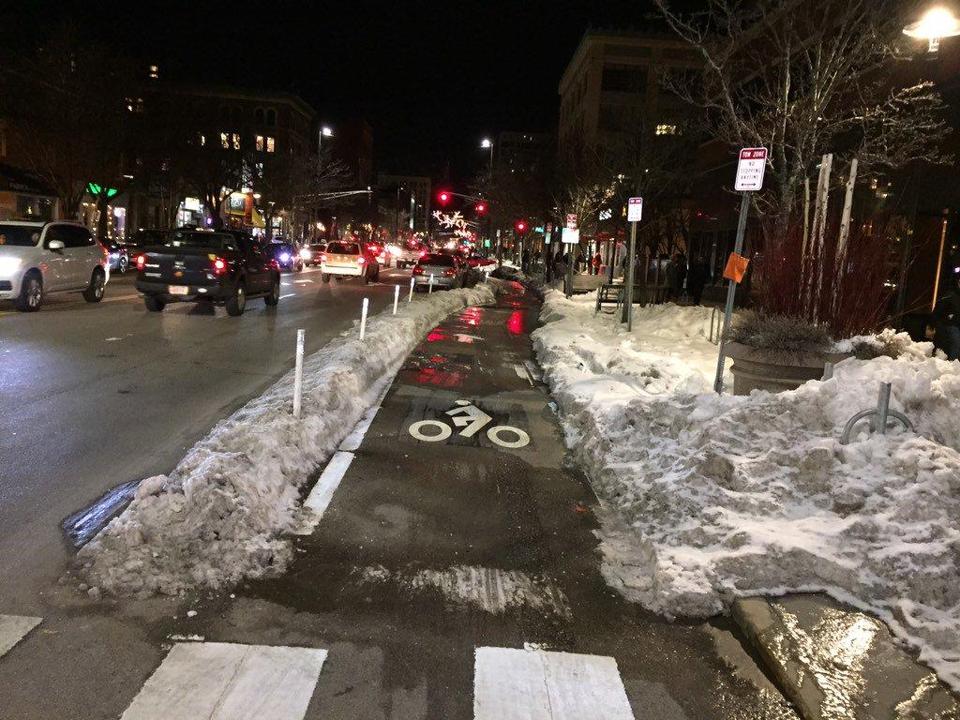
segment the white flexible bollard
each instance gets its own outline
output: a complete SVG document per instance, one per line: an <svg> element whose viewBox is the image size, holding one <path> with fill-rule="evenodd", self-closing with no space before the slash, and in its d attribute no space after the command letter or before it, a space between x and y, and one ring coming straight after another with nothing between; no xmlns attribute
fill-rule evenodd
<svg viewBox="0 0 960 720"><path fill-rule="evenodd" d="M411 276L409 292L408 299L408 303L413 301L412 300L415 283L415 277Z"/></svg>
<svg viewBox="0 0 960 720"><path fill-rule="evenodd" d="M365 330L368 311L369 301L367 298L363 298L360 331L360 339L363 340L365 336Z"/></svg>
<svg viewBox="0 0 960 720"><path fill-rule="evenodd" d="M395 286L395 294L393 308L393 315L396 315L398 307L400 288L399 284Z"/></svg>
<svg viewBox="0 0 960 720"><path fill-rule="evenodd" d="M432 291L434 283L434 274L432 273L430 274L429 285L428 294L432 294Z"/></svg>
<svg viewBox="0 0 960 720"><path fill-rule="evenodd" d="M293 414L295 418L299 419L301 415L302 381L305 333L305 329L298 329L297 334L295 365L295 373L293 397Z"/></svg>

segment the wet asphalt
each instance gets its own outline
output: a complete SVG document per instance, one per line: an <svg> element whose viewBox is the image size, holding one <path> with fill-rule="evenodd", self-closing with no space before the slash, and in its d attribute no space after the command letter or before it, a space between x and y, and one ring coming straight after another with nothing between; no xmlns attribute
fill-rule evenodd
<svg viewBox="0 0 960 720"><path fill-rule="evenodd" d="M326 648L329 654L307 712L306 718L468 719L473 717L473 656L476 646L519 648L531 643L545 649L614 657L636 718L753 720L796 717L752 661L730 624L669 622L628 603L607 587L600 572L594 495L585 479L567 462L561 429L545 387L537 379L529 333L537 326L538 298L519 289L500 297L496 307L469 308L443 322L413 352L394 381L315 533L296 540L296 562L280 577L248 583L229 592L172 600L90 602L70 586L52 586L44 595L45 624L0 662L0 718L115 718L123 712L179 634L214 641ZM476 435L464 438L446 413L466 400L492 418ZM495 444L486 431L497 424L517 427L529 436L529 444L515 449ZM450 438L437 442L418 441L409 433L412 424L426 420L450 424ZM504 577L524 578L526 591L510 596L500 585ZM468 579L452 585L422 580L456 575ZM497 436L508 443L519 436L508 432Z"/></svg>

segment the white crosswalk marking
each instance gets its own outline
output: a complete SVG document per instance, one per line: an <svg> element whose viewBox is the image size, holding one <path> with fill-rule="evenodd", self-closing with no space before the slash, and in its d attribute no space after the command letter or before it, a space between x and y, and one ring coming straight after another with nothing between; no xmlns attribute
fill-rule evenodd
<svg viewBox="0 0 960 720"><path fill-rule="evenodd" d="M475 651L474 720L634 720L615 660L611 657L490 647L480 647Z"/></svg>
<svg viewBox="0 0 960 720"><path fill-rule="evenodd" d="M318 649L215 643L177 643L146 683L123 715L121 720L195 720L302 720L306 711L327 654L326 650Z"/></svg>
<svg viewBox="0 0 960 720"><path fill-rule="evenodd" d="M22 616L0 615L0 657L2 657L36 626L41 622L41 618Z"/></svg>

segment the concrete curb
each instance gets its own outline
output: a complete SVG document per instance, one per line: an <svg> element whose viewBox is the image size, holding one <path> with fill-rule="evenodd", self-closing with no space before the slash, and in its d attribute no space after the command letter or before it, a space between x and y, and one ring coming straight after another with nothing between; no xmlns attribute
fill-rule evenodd
<svg viewBox="0 0 960 720"><path fill-rule="evenodd" d="M920 664L895 640L882 622L864 613L843 606L825 595L805 594L775 599L757 598L737 599L732 608L733 618L759 654L768 672L781 691L794 705L804 720L880 720L960 717L960 703L930 669Z"/></svg>

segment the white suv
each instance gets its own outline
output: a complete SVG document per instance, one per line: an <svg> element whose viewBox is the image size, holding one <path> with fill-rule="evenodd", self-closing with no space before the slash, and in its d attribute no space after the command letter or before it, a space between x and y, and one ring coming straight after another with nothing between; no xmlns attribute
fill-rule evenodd
<svg viewBox="0 0 960 720"><path fill-rule="evenodd" d="M0 300L13 300L20 311L35 311L40 308L45 296L51 293L80 291L87 302L96 303L103 298L105 286L109 279L109 255L107 250L97 243L86 228L76 223L63 222L0 221Z"/></svg>

